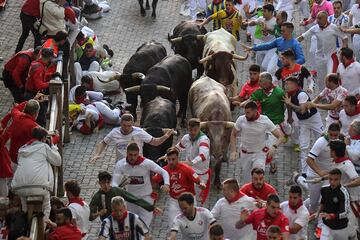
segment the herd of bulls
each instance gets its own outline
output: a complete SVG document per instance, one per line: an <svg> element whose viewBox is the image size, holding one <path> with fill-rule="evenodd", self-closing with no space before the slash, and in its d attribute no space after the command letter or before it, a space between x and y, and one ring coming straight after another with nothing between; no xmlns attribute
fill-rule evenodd
<svg viewBox="0 0 360 240"><path fill-rule="evenodd" d="M163 135L163 128L176 128L178 116L181 120L184 125L188 103L191 110L192 116L201 120L201 127L210 139L211 145L211 154L215 160L214 172L216 185L220 182L219 175L222 161L226 159L231 130L233 125L228 97L237 93L237 77L235 60L243 60L247 58L235 54L236 39L229 33L222 29L207 33L205 29L201 29L196 23L189 21L183 21L174 28L172 35L168 34L168 39L175 54L167 56L166 50L163 45L154 41L147 42L140 46L126 64L119 79L121 88L125 90L127 103L131 105L131 112L136 120L137 116L136 111L138 95L140 95L142 108L141 125L148 132L155 137ZM144 145L144 156L154 160L164 155L166 149L172 145L172 139L168 139L165 143L158 147ZM197 80L192 79L192 69L197 69ZM180 107L176 116L175 103L178 99Z"/></svg>

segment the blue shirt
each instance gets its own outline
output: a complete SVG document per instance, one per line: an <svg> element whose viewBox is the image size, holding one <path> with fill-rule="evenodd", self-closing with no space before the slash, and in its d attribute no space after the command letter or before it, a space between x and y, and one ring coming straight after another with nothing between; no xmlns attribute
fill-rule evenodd
<svg viewBox="0 0 360 240"><path fill-rule="evenodd" d="M285 40L283 37L279 37L270 42L265 43L256 45L253 47L253 51L258 51L269 50L275 48L277 48L278 53L279 52L283 52L288 49L292 49L294 51L295 55L296 63L301 64L301 65L305 63L305 58L303 53L301 44L295 39L293 38L289 40ZM277 62L278 67L282 67L282 64L280 60L278 60L278 64Z"/></svg>

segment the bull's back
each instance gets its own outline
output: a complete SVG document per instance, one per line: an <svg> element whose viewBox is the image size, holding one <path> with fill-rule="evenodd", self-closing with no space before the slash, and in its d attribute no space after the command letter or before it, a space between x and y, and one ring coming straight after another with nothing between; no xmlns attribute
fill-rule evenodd
<svg viewBox="0 0 360 240"><path fill-rule="evenodd" d="M204 38L205 46L204 44L203 58L211 53L223 51L226 52L232 52L234 53L236 49L236 39L232 35L222 28L221 29L211 32L207 33Z"/></svg>
<svg viewBox="0 0 360 240"><path fill-rule="evenodd" d="M161 97L158 97L153 100L149 102L144 106L140 123L142 127L146 128L150 127L171 128L176 128L177 121L175 104L169 100Z"/></svg>
<svg viewBox="0 0 360 240"><path fill-rule="evenodd" d="M123 70L124 75L125 74L131 74L136 72L140 72L144 74L146 74L149 69L153 66L158 63L164 58L166 57L167 53L165 47L161 44L154 41L150 41L150 42L145 43L137 49L135 53L130 58L128 62L125 66Z"/></svg>

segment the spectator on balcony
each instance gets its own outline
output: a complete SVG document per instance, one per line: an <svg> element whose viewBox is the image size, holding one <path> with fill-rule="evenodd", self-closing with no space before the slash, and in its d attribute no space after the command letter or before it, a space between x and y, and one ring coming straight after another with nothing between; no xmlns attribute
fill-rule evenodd
<svg viewBox="0 0 360 240"><path fill-rule="evenodd" d="M74 65L75 70L74 68L76 79L76 83L77 85L81 83L81 80L82 76L91 71L96 71L96 72L100 71L100 68L99 59L96 55L96 51L91 43L87 43L85 46L84 52L78 60Z"/></svg>
<svg viewBox="0 0 360 240"><path fill-rule="evenodd" d="M32 195L39 195L43 196L43 211L45 220L49 218L51 208L50 203L50 191L53 191L54 185L54 174L51 165L56 166L61 166L61 157L56 146L51 143L51 139L46 130L40 127L35 127L32 131L32 139L29 141L19 149L18 160L18 166L15 172L11 185L12 190L17 194L21 196L22 209L25 213L27 210L27 206L26 197Z"/></svg>

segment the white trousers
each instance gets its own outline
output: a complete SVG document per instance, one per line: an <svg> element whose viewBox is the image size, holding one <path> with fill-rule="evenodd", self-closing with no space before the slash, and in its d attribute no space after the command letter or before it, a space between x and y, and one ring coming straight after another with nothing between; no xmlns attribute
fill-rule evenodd
<svg viewBox="0 0 360 240"><path fill-rule="evenodd" d="M50 193L51 192L47 191L43 194L43 203L42 208L44 216L43 220L44 219L45 220L49 219L51 209L50 200ZM27 212L28 208L27 207L26 197L22 196L19 198L21 199L22 209L25 212Z"/></svg>
<svg viewBox="0 0 360 240"><path fill-rule="evenodd" d="M206 9L206 0L189 0L190 14L190 15L192 19L192 20L196 20L197 18L197 9L200 8L202 12L203 11L207 10Z"/></svg>
<svg viewBox="0 0 360 240"><path fill-rule="evenodd" d="M168 214L168 220L169 230L172 227L173 221L177 215L181 214L181 208L180 210L179 205L177 199L170 197L169 196L167 204Z"/></svg>
<svg viewBox="0 0 360 240"><path fill-rule="evenodd" d="M328 74L332 72L333 66L334 65L333 60L331 57L332 52L329 56L321 56L315 55L315 63L317 74L317 84L319 92L321 92L325 87L325 78L327 75Z"/></svg>
<svg viewBox="0 0 360 240"><path fill-rule="evenodd" d="M360 34L354 34L353 39L353 49L355 57L357 61L360 61Z"/></svg>
<svg viewBox="0 0 360 240"><path fill-rule="evenodd" d="M100 71L100 65L97 61L93 61L90 65L89 69L85 71L82 70L80 63L76 62L74 64L74 68L76 80L76 85L80 85L81 84L81 80L82 76L86 75L89 71L96 71L96 72Z"/></svg>
<svg viewBox="0 0 360 240"><path fill-rule="evenodd" d="M301 173L306 173L307 171L308 166L306 162L307 156L310 148L311 138L311 133L313 134L313 138L317 139L320 137L324 130L323 124L319 112L318 112L308 119L304 120L299 119L300 133L299 139L301 152L300 151L301 169Z"/></svg>
<svg viewBox="0 0 360 240"><path fill-rule="evenodd" d="M324 181L326 182L322 182L314 184L308 184L308 190L309 194L310 202L309 212L312 213L316 212L318 209L320 204L320 200L321 194L320 195L321 189L324 185L328 184L328 181Z"/></svg>
<svg viewBox="0 0 360 240"><path fill-rule="evenodd" d="M346 228L338 230L334 230L329 228L329 227L324 224L322 224L322 230L320 240L347 240L349 236L348 229Z"/></svg>
<svg viewBox="0 0 360 240"><path fill-rule="evenodd" d="M97 109L101 114L104 119L104 123L112 125L120 125L121 118L120 117L120 109L116 108L115 107L112 111L109 106L102 102L98 101L93 103Z"/></svg>
<svg viewBox="0 0 360 240"><path fill-rule="evenodd" d="M149 228L152 221L153 216L153 212L150 212L141 207L131 203L127 202L127 207L129 211L134 213L138 215L144 222ZM140 198L150 203L151 204L153 204L154 200L152 199L150 195L146 196L137 196Z"/></svg>
<svg viewBox="0 0 360 240"><path fill-rule="evenodd" d="M6 178L0 178L0 197L7 197L8 195L8 179Z"/></svg>
<svg viewBox="0 0 360 240"><path fill-rule="evenodd" d="M299 7L302 14L299 14L303 17L301 18L307 18L305 19L309 18L310 14L310 9L308 0L301 0L300 4L299 2ZM287 21L289 21L289 16L288 19Z"/></svg>
<svg viewBox="0 0 360 240"><path fill-rule="evenodd" d="M273 73L271 74L275 73L277 64L277 60L276 58L274 62L271 62L275 59L273 59L276 54L276 49L274 48L275 49L271 49L263 52L265 52L263 59L261 63L261 67L267 71L268 72Z"/></svg>
<svg viewBox="0 0 360 240"><path fill-rule="evenodd" d="M260 168L264 170L265 170L266 156L266 152L265 154L262 150L261 152L251 153L249 154L241 152L240 159L242 168L243 178L243 183L247 183L251 181L251 173L252 169L256 168Z"/></svg>

